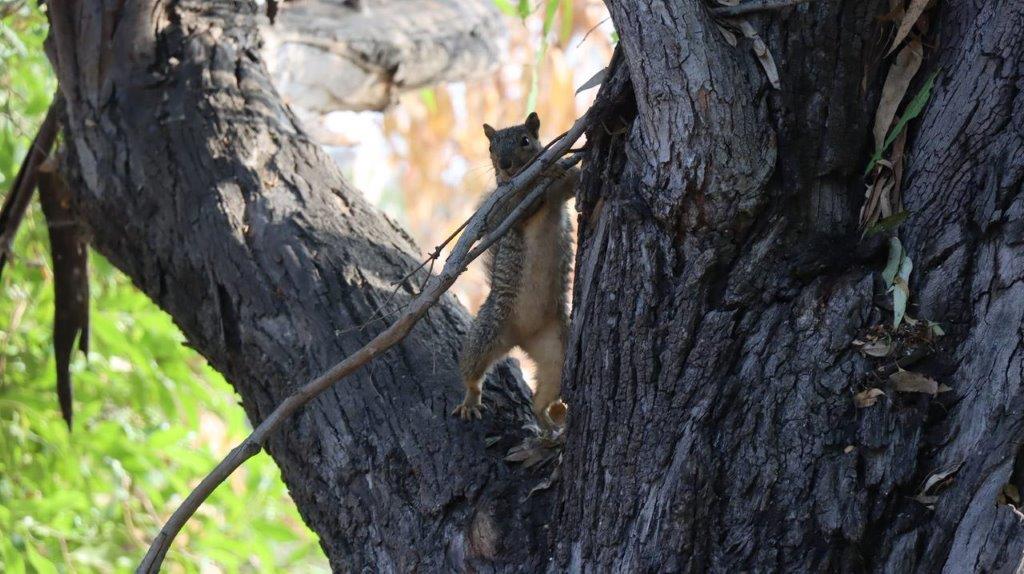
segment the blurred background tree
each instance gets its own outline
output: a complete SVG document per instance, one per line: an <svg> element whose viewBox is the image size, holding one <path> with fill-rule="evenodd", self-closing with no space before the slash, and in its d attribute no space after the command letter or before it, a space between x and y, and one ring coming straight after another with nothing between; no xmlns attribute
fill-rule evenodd
<svg viewBox="0 0 1024 574"><path fill-rule="evenodd" d="M167 515L194 485L250 428L232 388L190 348L171 319L98 254L91 253L91 348L88 357L77 356L73 365L76 418L70 434L57 408L52 343L53 288L47 235L41 211L33 204L16 240L13 257L0 282L0 572L130 572ZM389 112L336 112L305 117L308 129L326 146L361 191L406 227L421 247L434 246L466 217L494 180L480 123L516 124L533 108L541 114L546 139L561 132L591 100L593 92L575 96L574 90L607 62L611 52L610 28L603 3L563 0L533 3L495 0L508 22L501 67L487 78L407 93ZM169 572L328 571L314 534L301 521L272 460L263 452L232 476L228 487L218 490L179 538L165 565ZM57 86L42 47L47 29L46 18L32 2L0 2L0 188L7 192ZM487 293L480 268L461 278L455 293L473 311ZM359 140L340 138L354 125L361 126Z"/></svg>

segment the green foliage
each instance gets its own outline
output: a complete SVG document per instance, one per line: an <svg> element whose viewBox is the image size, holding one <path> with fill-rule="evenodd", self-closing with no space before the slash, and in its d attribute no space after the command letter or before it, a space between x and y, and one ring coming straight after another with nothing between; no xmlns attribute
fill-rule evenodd
<svg viewBox="0 0 1024 574"><path fill-rule="evenodd" d="M72 368L75 390L75 429L69 434L56 402L51 330L53 295L46 229L38 209L31 210L15 244L15 256L0 279L0 572L131 572L162 523L195 484L250 428L230 386L194 352L183 346L183 336L172 321L103 258L92 253L91 351L87 359L79 354ZM302 522L271 459L263 453L249 461L211 497L175 542L165 564L166 572L308 572L328 570L314 536ZM0 188L8 188L56 86L41 50L46 19L25 4L0 24Z"/></svg>
<svg viewBox="0 0 1024 574"><path fill-rule="evenodd" d="M535 60L531 75L531 85L527 100L527 113L535 111L537 98L539 93L539 82L540 70L549 45L549 36L552 30L556 14L560 14L561 22L560 41L566 42L571 34L573 13L572 8L572 0L542 0L545 9L544 13L540 43L536 51ZM529 3L525 0L521 0L519 4L519 17L525 20L529 13Z"/></svg>

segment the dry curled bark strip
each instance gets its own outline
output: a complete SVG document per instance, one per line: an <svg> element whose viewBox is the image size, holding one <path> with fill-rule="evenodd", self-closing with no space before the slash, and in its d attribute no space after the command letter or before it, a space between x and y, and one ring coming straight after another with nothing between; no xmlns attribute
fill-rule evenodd
<svg viewBox="0 0 1024 574"><path fill-rule="evenodd" d="M70 364L75 345L84 353L88 353L89 286L88 279L88 244L85 230L74 208L74 196L61 175L54 170L39 173L39 189L40 203L48 225L54 284L54 310L53 341L55 356L58 400L65 423L71 430L73 409Z"/></svg>

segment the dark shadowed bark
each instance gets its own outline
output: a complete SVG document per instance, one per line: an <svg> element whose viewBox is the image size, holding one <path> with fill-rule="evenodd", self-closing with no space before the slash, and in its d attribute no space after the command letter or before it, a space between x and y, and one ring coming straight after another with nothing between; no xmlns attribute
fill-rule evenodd
<svg viewBox="0 0 1024 574"><path fill-rule="evenodd" d="M728 46L698 2L619 0L610 3L623 52L598 98L612 109L589 135L590 152L579 194L582 209L573 323L565 377L570 420L558 488L526 498L539 479L508 466L498 456L528 416L526 391L506 364L488 384L495 415L468 426L445 416L460 396L453 356L466 316L452 299L444 299L401 346L306 407L269 446L304 517L319 534L335 569L393 571L1016 571L1024 549L1021 513L996 498L1007 482L1024 489L1024 388L1024 231L1023 6L1018 2L944 1L930 30L926 72L937 72L935 93L910 136L904 191L910 216L899 230L916 265L911 284L912 315L941 322L948 334L937 351L913 366L953 389L937 397L889 392L875 407L856 409L851 399L878 365L850 347L863 329L891 320L877 275L885 259L884 239L860 240L856 227L875 113L893 24L879 20L889 3L822 0L750 18L779 63L782 91L771 90L749 45ZM360 199L282 105L259 58L254 4L187 0L166 4L51 3L51 53L68 107L65 166L96 246L174 317L189 339L235 386L251 419L259 421L293 388L359 347L381 326L365 323L415 259L412 241ZM929 474L957 468L932 510L911 498ZM504 434L498 448L487 452L483 437Z"/></svg>
<svg viewBox="0 0 1024 574"><path fill-rule="evenodd" d="M566 397L573 411L562 472L577 479L563 482L554 515L560 526L555 549L556 569L607 571L765 571L1014 572L1022 566L1024 523L1018 510L996 500L1005 483L1020 484L1024 433L1024 228L1024 96L1024 5L1018 2L941 2L925 72L937 72L935 93L910 139L905 194L910 216L900 229L915 266L911 285L912 315L941 322L948 332L938 352L913 367L953 388L939 397L891 392L874 407L858 410L851 401L877 363L859 356L850 344L862 329L892 320L872 303L886 298L874 279L885 261L880 239L857 243L857 213L864 194L861 178L872 148L870 133L893 29L878 19L889 3L819 1L754 21L780 64L782 91L771 91L748 50L728 48L696 4L651 1L609 2L630 67L635 98L619 108L630 123L622 136L594 130L595 150L580 194L584 204ZM930 473L960 468L931 511L912 498Z"/></svg>

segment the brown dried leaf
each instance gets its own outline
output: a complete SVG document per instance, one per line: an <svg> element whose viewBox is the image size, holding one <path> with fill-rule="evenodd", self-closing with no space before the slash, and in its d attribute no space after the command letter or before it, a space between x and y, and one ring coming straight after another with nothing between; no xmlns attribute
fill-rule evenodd
<svg viewBox="0 0 1024 574"><path fill-rule="evenodd" d="M730 30L722 25L716 24L716 26L725 39L732 47L736 47L738 44L738 39L736 35Z"/></svg>
<svg viewBox="0 0 1024 574"><path fill-rule="evenodd" d="M881 339L879 340L867 342L862 344L859 349L862 354L872 357L881 358L891 355L895 348L895 344L890 340Z"/></svg>
<svg viewBox="0 0 1024 574"><path fill-rule="evenodd" d="M882 149L887 135L894 119L899 105L903 100L913 78L920 68L923 56L922 44L915 39L910 42L900 51L888 72L876 113L873 131L875 142L875 149Z"/></svg>
<svg viewBox="0 0 1024 574"><path fill-rule="evenodd" d="M530 448L524 448L519 450L510 449L509 453L505 456L505 461L510 462L520 462L528 459L534 454L535 450Z"/></svg>
<svg viewBox="0 0 1024 574"><path fill-rule="evenodd" d="M866 200L861 210L860 219L860 223L861 227L866 229L875 223L880 219L882 204L890 205L888 198L894 186L894 181L889 173L878 170L873 184L869 186L866 192Z"/></svg>
<svg viewBox="0 0 1024 574"><path fill-rule="evenodd" d="M931 495L922 495L920 494L913 497L913 500L919 502L925 506L930 509L934 509L934 505L938 498L937 496Z"/></svg>
<svg viewBox="0 0 1024 574"><path fill-rule="evenodd" d="M745 20L740 20L738 24L745 37L751 40L753 45L753 50L759 61L771 85L777 90L781 90L781 87L778 70L773 57L764 42L750 23Z"/></svg>
<svg viewBox="0 0 1024 574"><path fill-rule="evenodd" d="M549 476L540 482L528 492L526 498L528 499L538 492L549 489L553 483L557 481L560 475L560 467L556 467Z"/></svg>
<svg viewBox="0 0 1024 574"><path fill-rule="evenodd" d="M854 403L857 408L864 408L872 406L877 402L878 398L886 394L878 388L871 388L854 395Z"/></svg>
<svg viewBox="0 0 1024 574"><path fill-rule="evenodd" d="M1019 508L1021 504L1021 497L1020 492L1017 486L1008 482L1003 487L997 497L997 504L1008 504Z"/></svg>
<svg viewBox="0 0 1024 574"><path fill-rule="evenodd" d="M930 0L911 0L910 4L901 21L892 45L886 55L891 54L907 35L923 12L929 6Z"/></svg>
<svg viewBox="0 0 1024 574"><path fill-rule="evenodd" d="M927 478L918 495L920 496L927 495L933 495L948 486L951 481L953 476L958 472L963 463L961 461L947 467L942 470L934 472Z"/></svg>
<svg viewBox="0 0 1024 574"><path fill-rule="evenodd" d="M911 371L900 370L888 377L893 385L893 389L899 392L909 392L929 394L933 396L938 393L938 383L933 379L922 374Z"/></svg>
<svg viewBox="0 0 1024 574"><path fill-rule="evenodd" d="M530 456L524 461L522 466L525 468L529 468L540 463L545 463L553 459L558 454L557 451L549 449L537 448L532 451Z"/></svg>

